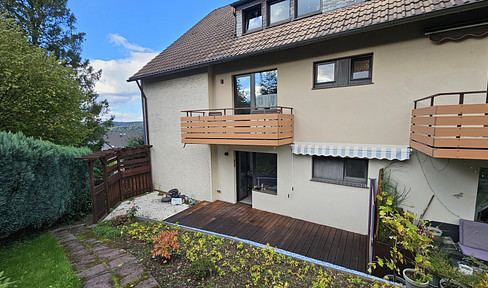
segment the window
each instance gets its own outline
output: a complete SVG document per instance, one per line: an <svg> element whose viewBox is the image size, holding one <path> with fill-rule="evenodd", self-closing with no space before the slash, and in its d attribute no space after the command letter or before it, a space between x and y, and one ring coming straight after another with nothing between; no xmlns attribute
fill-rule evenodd
<svg viewBox="0 0 488 288"><path fill-rule="evenodd" d="M277 1L269 2L268 7L268 13L269 25L273 25L279 23L287 21L290 19L290 4L289 0L280 0L282 1Z"/></svg>
<svg viewBox="0 0 488 288"><path fill-rule="evenodd" d="M321 9L322 1L320 0L296 0L296 12L297 10L296 16L299 17L305 16L313 14L318 13L323 9Z"/></svg>
<svg viewBox="0 0 488 288"><path fill-rule="evenodd" d="M313 156L313 161L312 181L316 181L359 187L367 187L368 163L368 159L343 158L319 156Z"/></svg>
<svg viewBox="0 0 488 288"><path fill-rule="evenodd" d="M257 5L259 6L255 6L243 11L244 22L244 32L248 32L258 30L262 28L262 22L261 5Z"/></svg>
<svg viewBox="0 0 488 288"><path fill-rule="evenodd" d="M277 70L269 70L260 72L236 76L235 79L235 88L234 107L237 108L257 108L256 109L244 109L236 110L236 114L262 113L262 109L257 109L259 107L266 107L277 106Z"/></svg>
<svg viewBox="0 0 488 288"><path fill-rule="evenodd" d="M267 192L276 194L277 188L277 154L265 153L255 153L255 175L256 179L255 182L256 190L263 192Z"/></svg>
<svg viewBox="0 0 488 288"><path fill-rule="evenodd" d="M367 84L372 84L372 55L367 55L365 56L360 56L340 59L316 63L314 65L314 88L326 88L348 86Z"/></svg>

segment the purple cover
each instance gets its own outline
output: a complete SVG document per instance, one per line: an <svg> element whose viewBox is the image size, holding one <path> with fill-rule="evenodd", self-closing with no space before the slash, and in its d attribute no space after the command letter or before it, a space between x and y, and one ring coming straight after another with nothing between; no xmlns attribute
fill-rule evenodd
<svg viewBox="0 0 488 288"><path fill-rule="evenodd" d="M460 241L459 245L463 253L463 254L487 261L488 261L488 224L484 223L460 219L459 226L459 231Z"/></svg>

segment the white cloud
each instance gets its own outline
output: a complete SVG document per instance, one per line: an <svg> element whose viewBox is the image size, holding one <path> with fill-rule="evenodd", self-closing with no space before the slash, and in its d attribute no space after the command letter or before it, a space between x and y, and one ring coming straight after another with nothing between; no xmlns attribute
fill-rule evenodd
<svg viewBox="0 0 488 288"><path fill-rule="evenodd" d="M95 90L100 96L100 100L107 99L109 102L111 112L110 114L116 116L115 121L141 121L142 119L140 112L135 114L125 113L129 111L126 106L132 106L129 110L140 111L141 100L140 99L140 92L135 82L127 82L126 80L140 69L158 54L151 51L151 49L138 46L130 43L122 36L115 34L110 34L110 41L115 44L123 46L128 52L128 56L122 59L104 60L98 60L96 59L90 60L92 66L97 70L102 69L102 75L100 79L95 85Z"/></svg>
<svg viewBox="0 0 488 288"><path fill-rule="evenodd" d="M142 121L142 115L126 113L120 113L116 112L111 114L115 116L115 121L120 122L127 122Z"/></svg>
<svg viewBox="0 0 488 288"><path fill-rule="evenodd" d="M129 50L137 52L153 52L152 49L142 47L136 44L131 43L130 44L126 38L118 34L109 34L108 36L110 40L110 42L124 47Z"/></svg>

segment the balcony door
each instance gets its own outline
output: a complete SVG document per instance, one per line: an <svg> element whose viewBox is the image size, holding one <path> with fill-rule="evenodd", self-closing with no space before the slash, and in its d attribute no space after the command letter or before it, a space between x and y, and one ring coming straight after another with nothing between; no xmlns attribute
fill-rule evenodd
<svg viewBox="0 0 488 288"><path fill-rule="evenodd" d="M236 114L241 114L262 113L263 109L259 109L259 107L266 107L277 106L277 70L268 70L270 71L265 71L254 73L239 75L235 77L234 108L250 108L248 109L240 109L236 110Z"/></svg>

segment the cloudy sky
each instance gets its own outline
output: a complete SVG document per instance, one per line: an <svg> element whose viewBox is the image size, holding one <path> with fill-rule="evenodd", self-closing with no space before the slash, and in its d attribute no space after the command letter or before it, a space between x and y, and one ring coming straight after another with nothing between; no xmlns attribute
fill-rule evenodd
<svg viewBox="0 0 488 288"><path fill-rule="evenodd" d="M77 18L77 31L86 33L82 55L85 59L89 59L93 67L102 70L102 77L95 87L101 98L109 100L111 110L110 114L116 117L115 121L142 121L142 115L140 93L137 85L133 82L129 83L125 81L211 11L235 1L219 0L206 1L198 0L182 0L176 1L156 0L69 0L68 6Z"/></svg>

